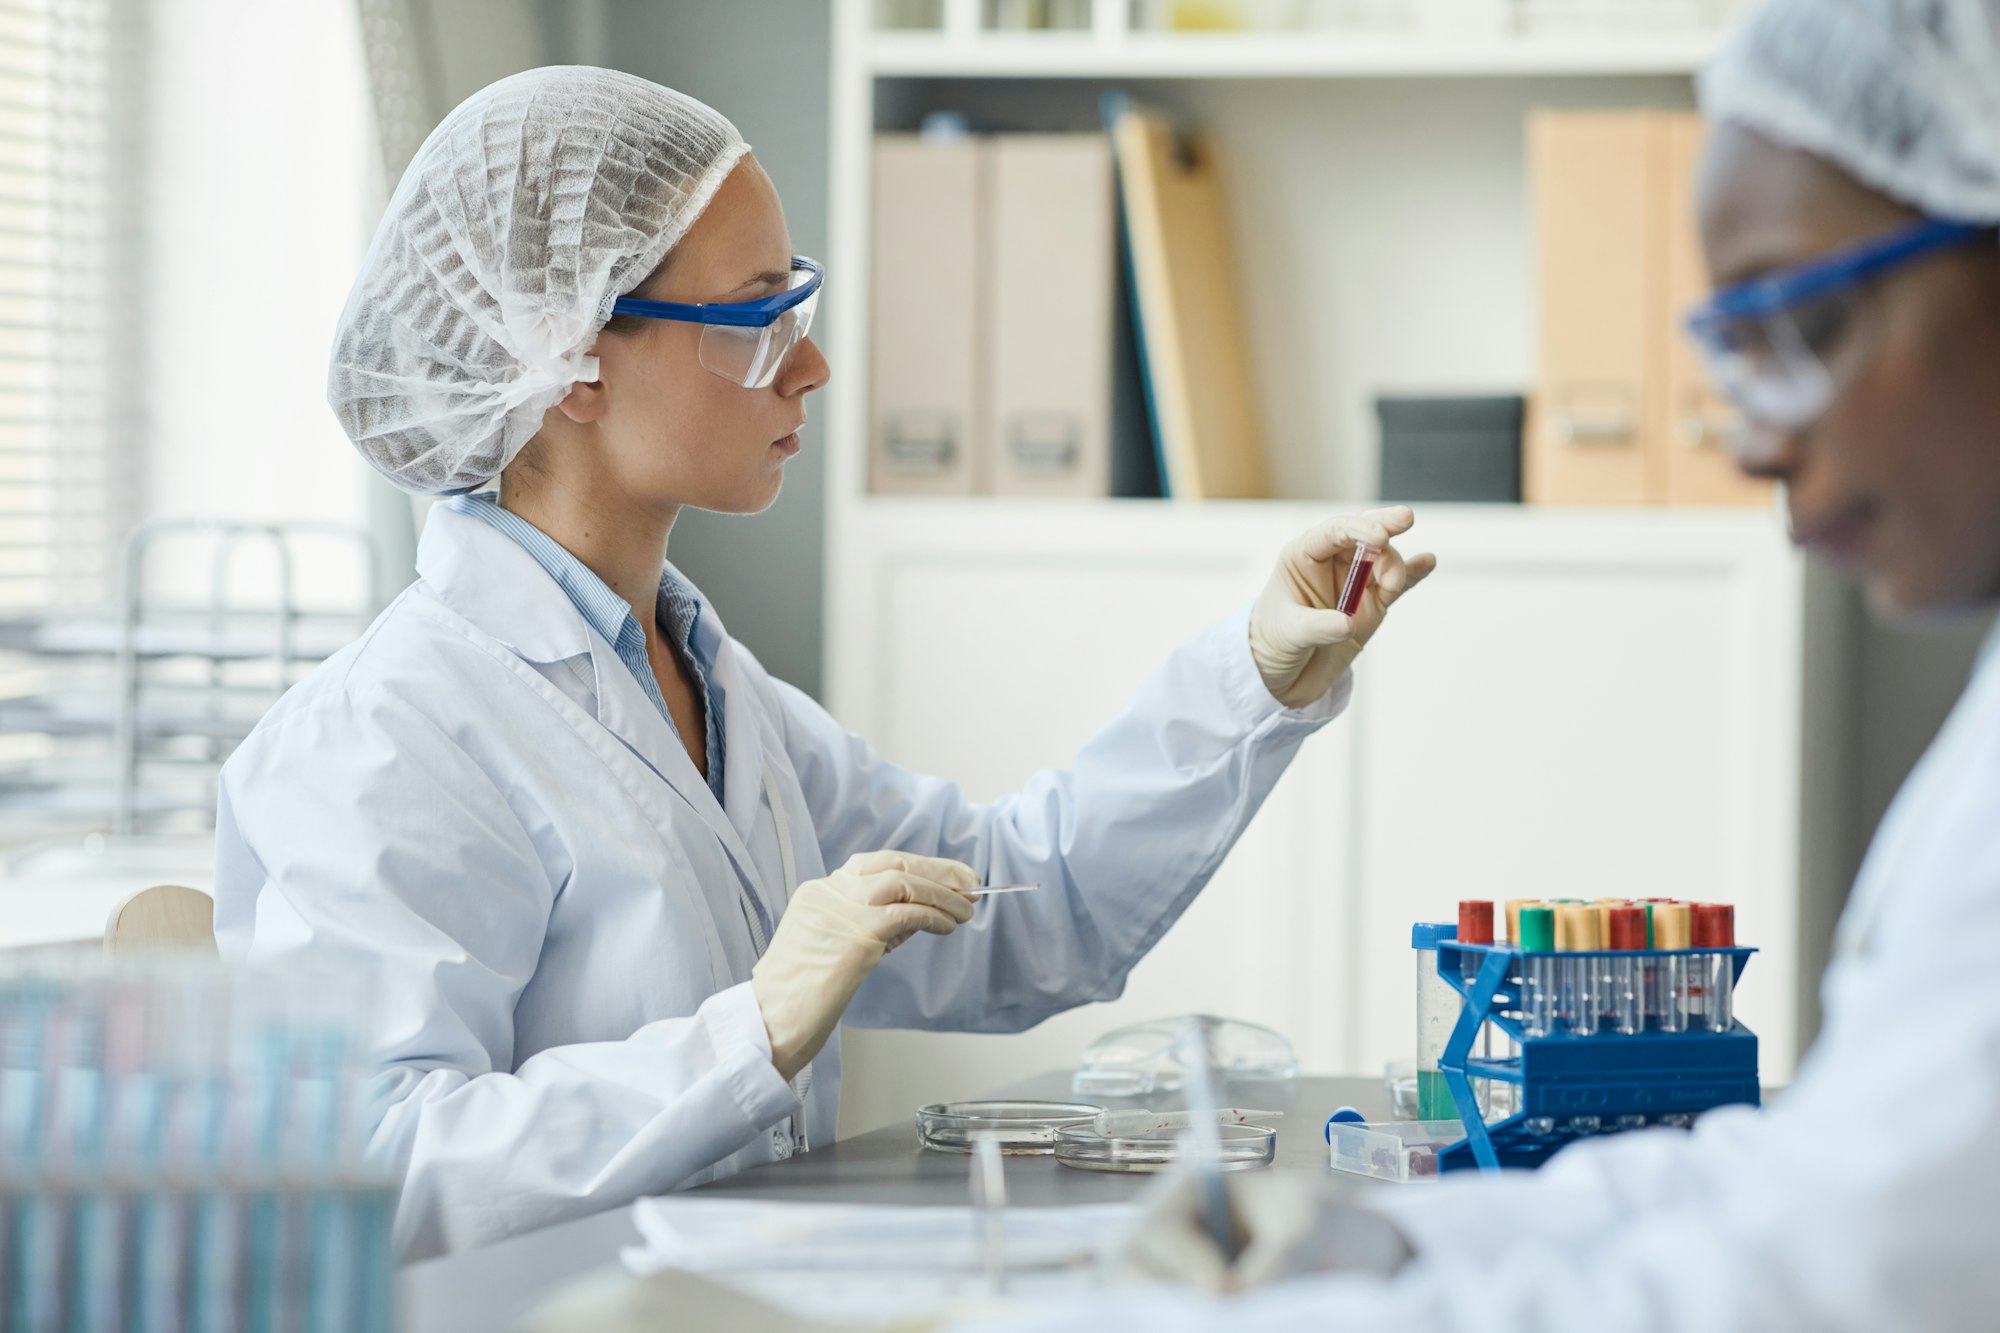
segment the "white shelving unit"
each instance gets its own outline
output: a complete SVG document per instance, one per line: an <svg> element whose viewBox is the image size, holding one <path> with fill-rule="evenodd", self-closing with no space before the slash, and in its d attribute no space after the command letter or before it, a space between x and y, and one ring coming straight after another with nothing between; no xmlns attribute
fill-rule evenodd
<svg viewBox="0 0 2000 1333"><path fill-rule="evenodd" d="M1270 33L1207 34L1056 32L988 33L963 37L941 33L886 32L869 35L864 66L875 77L957 78L1276 79L1319 78L1545 77L1585 75L1687 75L1700 66L1715 46L1713 33L1654 33L1643 40L1564 36L1475 39L1402 34Z"/></svg>
<svg viewBox="0 0 2000 1333"><path fill-rule="evenodd" d="M1123 0L1098 0L1089 31L1025 34L979 32L977 4L948 0L941 30L874 32L870 0L834 0L830 320L842 390L828 397L828 692L835 714L897 761L952 777L981 799L1015 788L1035 768L1061 765L1171 645L1253 595L1286 539L1374 493L1373 392L1519 390L1530 381L1534 320L1522 116L1536 105L1691 105L1691 75L1716 42L1709 33L1586 38L1162 34L1127 31ZM1802 569L1772 514L1744 511L1562 511L1513 506L1433 506L1420 511L1420 546L1440 552L1442 573L1401 607L1363 664L1354 709L1307 748L1204 898L1136 971L1125 996L1008 1037L849 1032L845 1128L884 1124L924 1101L978 1093L1012 1077L1070 1064L1084 1043L1121 1022L1199 1008L1270 1023L1293 1036L1309 1069L1372 1071L1410 1046L1408 925L1468 897L1670 894L1737 901L1744 938L1766 949L1744 982L1743 1013L1764 1038L1767 1078L1789 1074L1798 1015L1801 818L1815 795L1801 786L1806 620ZM1223 141L1277 501L1239 504L893 499L865 494L871 137L936 109L963 110L975 127L1087 128L1102 87L1119 85L1217 131Z"/></svg>

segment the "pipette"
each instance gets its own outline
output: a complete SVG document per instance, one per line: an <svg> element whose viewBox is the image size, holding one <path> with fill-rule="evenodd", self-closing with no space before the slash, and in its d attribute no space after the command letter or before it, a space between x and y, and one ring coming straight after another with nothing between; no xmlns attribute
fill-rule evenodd
<svg viewBox="0 0 2000 1333"><path fill-rule="evenodd" d="M1005 1250L1005 1222L1006 1188L1000 1135L989 1130L973 1133L970 1191L979 1222L985 1279L991 1296L998 1297L1003 1293L1006 1261Z"/></svg>
<svg viewBox="0 0 2000 1333"><path fill-rule="evenodd" d="M968 896L976 898L994 895L1031 891L1041 888L1040 883L985 886L967 891Z"/></svg>
<svg viewBox="0 0 2000 1333"><path fill-rule="evenodd" d="M1223 1175L1218 1100L1214 1089L1206 1027L1199 1017L1190 1017L1183 1040L1187 1045L1185 1094L1191 1119L1188 1136L1192 1147L1191 1166L1196 1175L1202 1224L1227 1264L1233 1265L1243 1250Z"/></svg>

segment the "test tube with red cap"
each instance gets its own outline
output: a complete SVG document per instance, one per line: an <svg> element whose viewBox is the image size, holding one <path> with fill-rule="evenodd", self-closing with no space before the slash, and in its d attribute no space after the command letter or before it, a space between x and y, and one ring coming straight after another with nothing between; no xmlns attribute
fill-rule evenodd
<svg viewBox="0 0 2000 1333"><path fill-rule="evenodd" d="M1615 1030L1625 1036L1641 1032L1645 1022L1645 978L1642 958L1633 957L1609 959L1607 973L1610 985L1609 1010ZM1610 907L1607 946L1612 951L1642 953L1647 947L1647 915L1644 908L1636 906Z"/></svg>
<svg viewBox="0 0 2000 1333"><path fill-rule="evenodd" d="M1464 944L1492 945L1494 941L1494 904L1489 901L1468 901L1458 903L1458 942ZM1476 975L1483 961L1483 955L1468 952L1461 954L1461 974L1468 982Z"/></svg>
<svg viewBox="0 0 2000 1333"><path fill-rule="evenodd" d="M1458 904L1458 942L1465 944L1491 945L1495 943L1495 905L1489 901L1465 900ZM1482 954L1467 952L1460 955L1461 976L1469 983L1475 978L1485 960ZM1477 1053L1485 1059L1495 1056L1494 1028L1490 1023L1482 1026L1477 1045ZM1482 1079L1473 1084L1483 1107L1488 1090Z"/></svg>
<svg viewBox="0 0 2000 1333"><path fill-rule="evenodd" d="M1343 615L1352 616L1356 614L1373 568L1379 557L1380 549L1366 542L1356 544L1338 601L1338 608Z"/></svg>
<svg viewBox="0 0 2000 1333"><path fill-rule="evenodd" d="M1693 906L1691 913L1691 947L1698 950L1711 949L1719 951L1692 958L1691 983L1702 986L1702 1004L1690 1006L1693 1017L1714 1032L1727 1032L1733 1027L1733 997L1734 963L1732 955L1723 951L1734 946L1734 908L1727 904L1700 903Z"/></svg>

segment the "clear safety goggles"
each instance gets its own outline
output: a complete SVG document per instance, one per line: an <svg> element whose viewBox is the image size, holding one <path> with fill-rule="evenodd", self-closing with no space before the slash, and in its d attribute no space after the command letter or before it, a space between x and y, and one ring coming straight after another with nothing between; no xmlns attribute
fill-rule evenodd
<svg viewBox="0 0 2000 1333"><path fill-rule="evenodd" d="M698 348L698 362L713 374L746 388L757 389L769 386L798 343L808 335L824 275L823 266L808 258L796 256L792 259L788 290L752 301L687 304L622 297L613 304L612 313L702 325Z"/></svg>
<svg viewBox="0 0 2000 1333"><path fill-rule="evenodd" d="M1743 414L1745 428L1732 434L1731 449L1745 466L1769 461L1787 434L1803 430L1823 414L1864 349L1856 327L1864 323L1865 282L1942 248L1995 234L1992 227L1938 219L1925 219L1826 257L1723 289L1686 315L1686 328L1702 352L1715 387Z"/></svg>

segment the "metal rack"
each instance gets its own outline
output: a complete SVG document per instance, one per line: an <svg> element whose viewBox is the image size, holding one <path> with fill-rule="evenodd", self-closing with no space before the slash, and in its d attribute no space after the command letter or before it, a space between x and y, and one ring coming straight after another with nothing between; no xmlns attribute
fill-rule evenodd
<svg viewBox="0 0 2000 1333"><path fill-rule="evenodd" d="M54 610L0 620L0 659L8 663L12 688L0 692L0 844L18 846L105 832L124 838L143 832L205 830L213 821L215 772L276 698L307 669L356 637L371 617L380 556L366 532L340 525L188 519L147 523L125 541L120 601L112 608ZM301 541L351 546L364 568L354 604L309 610L301 602ZM207 599L167 603L148 594L159 547L173 539L207 541ZM232 593L239 558L258 544L268 549L275 589L268 599L246 604Z"/></svg>

